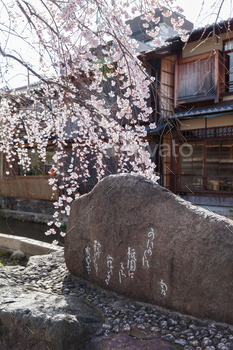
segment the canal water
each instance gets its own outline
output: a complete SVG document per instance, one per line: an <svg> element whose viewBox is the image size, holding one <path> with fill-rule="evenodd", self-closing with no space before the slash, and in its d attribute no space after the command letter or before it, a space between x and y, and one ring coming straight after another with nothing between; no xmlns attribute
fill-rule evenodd
<svg viewBox="0 0 233 350"><path fill-rule="evenodd" d="M51 243L55 240L59 241L61 246L64 244L64 238L60 236L59 232L55 235L48 235L50 236L45 235L45 231L46 231L51 227L47 226L49 225L30 222L25 222L13 219L7 218L0 218L0 233L3 233L18 236L26 237L30 238L49 243Z"/></svg>

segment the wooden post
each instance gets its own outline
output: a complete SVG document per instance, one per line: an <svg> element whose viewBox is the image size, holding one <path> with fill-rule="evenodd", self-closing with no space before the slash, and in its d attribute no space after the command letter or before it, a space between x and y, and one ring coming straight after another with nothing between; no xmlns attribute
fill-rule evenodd
<svg viewBox="0 0 233 350"><path fill-rule="evenodd" d="M220 62L219 61L219 52L217 49L215 54L214 61L214 74L215 90L215 103L219 103L220 91L219 67Z"/></svg>
<svg viewBox="0 0 233 350"><path fill-rule="evenodd" d="M176 60L175 63L175 79L174 94L174 108L177 108L177 104L179 93L178 89L179 89L178 75L179 73L178 60Z"/></svg>

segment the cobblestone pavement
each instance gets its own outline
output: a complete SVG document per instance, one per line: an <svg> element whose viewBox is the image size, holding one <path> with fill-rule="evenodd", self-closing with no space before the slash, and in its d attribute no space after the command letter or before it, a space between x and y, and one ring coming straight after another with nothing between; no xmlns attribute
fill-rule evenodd
<svg viewBox="0 0 233 350"><path fill-rule="evenodd" d="M12 286L19 285L23 287L25 291L29 290L42 291L45 293L61 295L70 294L74 295L82 299L87 303L94 306L100 310L105 321L96 335L100 337L106 336L114 332L115 334L124 333L136 338L145 339L152 339L154 334L160 334L162 339L177 346L177 349L194 350L206 349L207 350L212 350L216 349L223 350L233 349L233 326L219 323L209 320L202 320L178 313L163 309L151 304L134 301L121 296L116 293L105 290L82 279L72 276L66 268L64 258L62 253L54 253L44 256L35 256L30 259L26 268L19 266L0 267L0 278L10 279Z"/></svg>

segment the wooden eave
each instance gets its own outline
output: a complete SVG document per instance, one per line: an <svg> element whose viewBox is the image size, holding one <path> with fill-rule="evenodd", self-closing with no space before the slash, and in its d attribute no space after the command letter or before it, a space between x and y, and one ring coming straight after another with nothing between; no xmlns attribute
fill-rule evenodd
<svg viewBox="0 0 233 350"><path fill-rule="evenodd" d="M168 46L164 46L164 47L157 49L152 50L154 51L145 52L141 53L139 57L139 59L143 59L142 58L147 61L147 60L156 59L160 58L159 59L178 53L182 48L182 44L179 42L175 43L174 43Z"/></svg>

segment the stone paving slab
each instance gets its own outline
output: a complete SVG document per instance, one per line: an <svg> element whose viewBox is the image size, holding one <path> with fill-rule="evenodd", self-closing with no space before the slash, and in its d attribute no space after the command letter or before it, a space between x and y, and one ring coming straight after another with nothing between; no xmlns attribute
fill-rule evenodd
<svg viewBox="0 0 233 350"><path fill-rule="evenodd" d="M132 331L128 334L124 333L114 334L111 333L103 338L99 337L91 340L87 346L86 346L85 350L144 350L174 350L179 349L179 347L171 343L164 341L158 333L150 334L145 337L144 331L140 334L136 333L133 334L138 336L132 336Z"/></svg>

